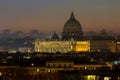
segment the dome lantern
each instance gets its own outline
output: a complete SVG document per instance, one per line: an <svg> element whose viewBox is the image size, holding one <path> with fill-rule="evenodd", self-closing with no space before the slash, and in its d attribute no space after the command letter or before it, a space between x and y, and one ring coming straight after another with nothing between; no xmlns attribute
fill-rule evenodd
<svg viewBox="0 0 120 80"><path fill-rule="evenodd" d="M70 19L71 17L71 19L75 18L73 11L72 11Z"/></svg>

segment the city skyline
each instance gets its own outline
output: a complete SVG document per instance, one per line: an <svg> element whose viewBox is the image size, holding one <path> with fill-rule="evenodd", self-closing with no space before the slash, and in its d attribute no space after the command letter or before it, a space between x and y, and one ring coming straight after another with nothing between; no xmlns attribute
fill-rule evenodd
<svg viewBox="0 0 120 80"><path fill-rule="evenodd" d="M99 31L103 29L114 32L119 32L120 26L119 22L120 20L120 8L119 10L120 4L119 6L120 1L106 0L102 0L98 1L94 0L84 0L76 1L78 0L71 1L73 0L67 0L63 1L53 0L49 1L49 0L44 1L34 0L23 0L19 1L13 0L1 0L0 3L0 31L4 30L5 29L9 29L13 31L20 30L24 31L25 32L32 30L38 30L42 32L50 32L55 31L62 32L63 27L65 23L70 17L71 12L73 11L75 15L75 18L81 23L83 30L83 32L90 31Z"/></svg>

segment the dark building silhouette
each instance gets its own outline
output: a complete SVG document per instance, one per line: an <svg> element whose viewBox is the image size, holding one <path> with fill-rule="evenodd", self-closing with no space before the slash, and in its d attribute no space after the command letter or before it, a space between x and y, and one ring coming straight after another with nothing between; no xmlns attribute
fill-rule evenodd
<svg viewBox="0 0 120 80"><path fill-rule="evenodd" d="M52 36L51 40L60 40L56 32L54 32Z"/></svg>
<svg viewBox="0 0 120 80"><path fill-rule="evenodd" d="M76 20L73 12L72 11L70 18L64 25L62 35L62 40L68 40L73 39L79 41L77 40L82 40L83 38L83 33L81 23L80 25L79 21Z"/></svg>

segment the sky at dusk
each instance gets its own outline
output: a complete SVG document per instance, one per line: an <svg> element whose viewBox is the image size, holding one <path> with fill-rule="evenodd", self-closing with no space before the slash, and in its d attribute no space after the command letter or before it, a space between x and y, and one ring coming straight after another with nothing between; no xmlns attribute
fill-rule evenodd
<svg viewBox="0 0 120 80"><path fill-rule="evenodd" d="M69 18L72 11L74 12L75 16L76 19L81 23L83 31L99 31L103 29L114 32L119 32L120 30L120 0L0 0L0 31L4 30L5 29L11 29L12 31L21 30L25 32L27 32L34 29L38 30L42 32L48 32L55 31L62 32L63 27L65 23Z"/></svg>

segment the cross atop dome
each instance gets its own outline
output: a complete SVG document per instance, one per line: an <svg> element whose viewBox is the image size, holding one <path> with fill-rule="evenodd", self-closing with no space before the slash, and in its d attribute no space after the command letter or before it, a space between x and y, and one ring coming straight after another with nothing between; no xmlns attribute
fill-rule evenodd
<svg viewBox="0 0 120 80"><path fill-rule="evenodd" d="M73 11L72 11L70 19L71 17L71 19L75 18Z"/></svg>

